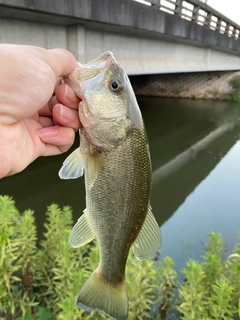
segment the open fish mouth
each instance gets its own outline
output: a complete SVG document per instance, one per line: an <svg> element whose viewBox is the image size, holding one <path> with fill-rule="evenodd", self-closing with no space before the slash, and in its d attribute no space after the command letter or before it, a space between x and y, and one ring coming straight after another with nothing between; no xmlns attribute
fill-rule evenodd
<svg viewBox="0 0 240 320"><path fill-rule="evenodd" d="M83 81L91 79L95 77L100 73L104 72L113 65L115 66L119 66L116 61L112 53L113 52L107 51L97 58L93 60L88 63L83 65L79 68L75 69L75 71L71 74L70 74L68 78L73 81Z"/></svg>
<svg viewBox="0 0 240 320"><path fill-rule="evenodd" d="M102 69L104 70L108 68L111 64L117 64L117 63L114 57L112 52L111 51L107 51L105 52L97 58L82 66L83 68L85 67L87 68L100 70Z"/></svg>
<svg viewBox="0 0 240 320"><path fill-rule="evenodd" d="M92 86L95 84L94 78L98 77L98 84L100 78L104 79L104 75L107 70L111 68L112 69L116 68L122 71L122 68L117 62L114 57L112 52L106 50L102 55L86 64L83 65L77 68L69 75L64 78L64 82L70 86L78 97L82 99L82 94L84 90L85 86L88 86L88 81L94 81L91 85ZM83 84L85 81L85 85Z"/></svg>

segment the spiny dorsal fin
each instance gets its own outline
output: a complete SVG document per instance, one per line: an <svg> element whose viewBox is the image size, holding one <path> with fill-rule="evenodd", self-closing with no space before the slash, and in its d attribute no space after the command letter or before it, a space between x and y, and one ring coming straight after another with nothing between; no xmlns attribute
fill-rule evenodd
<svg viewBox="0 0 240 320"><path fill-rule="evenodd" d="M149 204L148 212L142 228L138 236L134 242L133 245L133 252L137 259L142 260L153 257L155 253L159 251L160 250L162 241L160 229L152 212L150 205Z"/></svg>
<svg viewBox="0 0 240 320"><path fill-rule="evenodd" d="M84 164L83 155L81 149L82 148L78 148L72 152L66 159L63 163L63 164L59 172L59 177L62 179L75 179L83 175L84 171Z"/></svg>
<svg viewBox="0 0 240 320"><path fill-rule="evenodd" d="M82 246L87 243L91 241L95 238L95 234L93 230L87 213L87 209L85 209L83 215L79 218L77 222L74 226L72 230L69 238L69 242L72 247L76 248Z"/></svg>

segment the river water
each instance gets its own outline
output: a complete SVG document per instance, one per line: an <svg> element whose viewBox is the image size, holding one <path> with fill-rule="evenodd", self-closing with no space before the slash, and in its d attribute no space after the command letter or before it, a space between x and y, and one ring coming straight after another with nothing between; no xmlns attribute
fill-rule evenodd
<svg viewBox="0 0 240 320"><path fill-rule="evenodd" d="M232 250L240 230L240 104L235 102L200 100L138 97L139 104L143 115L149 139L153 171L152 208L162 231L163 243L161 253L161 259L166 256L170 256L175 260L177 270L182 269L187 259L192 258L199 259L202 254L202 249L210 231L219 232L223 235L226 245L226 255ZM75 222L85 207L85 199L84 182L82 178L75 180L59 180L58 171L67 154L59 156L38 159L21 173L0 180L0 194L6 194L12 196L16 202L17 207L22 211L29 208L34 209L39 232L41 236L47 206L54 202L59 204L72 206ZM78 137L75 144L68 153L75 149L79 143Z"/></svg>

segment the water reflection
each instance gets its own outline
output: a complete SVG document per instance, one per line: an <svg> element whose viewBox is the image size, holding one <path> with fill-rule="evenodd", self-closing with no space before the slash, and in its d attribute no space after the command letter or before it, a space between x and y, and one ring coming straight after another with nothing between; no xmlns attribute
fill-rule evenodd
<svg viewBox="0 0 240 320"><path fill-rule="evenodd" d="M163 240L162 255L171 255L176 261L179 269L188 256L199 257L202 242L206 241L208 231L218 231L222 233L230 249L236 241L237 233L240 229L240 198L237 193L240 188L240 168L238 164L240 156L240 145L238 141L240 133L239 120L239 106L235 103L199 100L170 99L139 97L139 102L143 115L149 138L152 159L153 173L152 207L159 223L162 227ZM75 222L85 207L84 179L70 180L59 180L58 171L67 154L56 157L42 158L36 161L20 174L0 180L0 193L12 196L16 201L17 206L21 211L30 208L34 209L40 234L43 229L44 214L46 210L46 206L54 202L64 205L72 205ZM69 152L69 153L79 145L78 140Z"/></svg>
<svg viewBox="0 0 240 320"><path fill-rule="evenodd" d="M186 197L190 194L201 181L205 179L221 159L225 155L235 142L233 131L233 123L229 123L221 126L210 133L204 138L159 168L153 171L153 202L159 212L164 211L164 215L157 215L159 225L161 225L168 219L184 201ZM159 202L159 194L167 195ZM221 146L217 146L219 142ZM238 132L238 127L236 131Z"/></svg>
<svg viewBox="0 0 240 320"><path fill-rule="evenodd" d="M219 232L222 234L226 244L226 256L229 254L237 240L237 234L240 230L240 201L239 197L240 179L240 170L239 166L240 152L240 142L238 141L227 153L209 174L206 178L201 181L184 200L174 213L162 226L162 232L165 243L162 248L162 256L168 255L173 256L177 264L177 270L182 268L187 258L191 257L197 259L202 255L201 250L204 244L207 240L207 235L209 231Z"/></svg>
<svg viewBox="0 0 240 320"><path fill-rule="evenodd" d="M226 102L181 100L175 101L171 99L153 99L150 112L144 117L148 131L153 161L153 179L152 202L153 209L162 230L163 238L162 256L171 255L177 263L177 270L182 268L188 257L199 258L203 244L207 239L207 235L209 231L221 232L227 244L228 252L237 241L237 234L240 230L240 200L236 193L240 188L240 166L238 165L240 157L240 151L238 139L240 135L239 118L240 109L238 104ZM147 103L145 99L140 99L140 103L144 106L142 110L144 116ZM151 127L153 113L155 116L155 123L159 121L159 126Z"/></svg>

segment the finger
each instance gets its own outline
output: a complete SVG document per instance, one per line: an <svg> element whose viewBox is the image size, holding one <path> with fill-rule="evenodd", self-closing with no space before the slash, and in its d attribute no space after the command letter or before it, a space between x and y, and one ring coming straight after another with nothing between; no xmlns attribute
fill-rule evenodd
<svg viewBox="0 0 240 320"><path fill-rule="evenodd" d="M53 94L56 95L56 93L57 89L62 82L62 80L63 82L62 77L60 77L56 80L56 84L55 85Z"/></svg>
<svg viewBox="0 0 240 320"><path fill-rule="evenodd" d="M55 105L59 102L64 105L68 106L69 108L78 109L78 107L80 100L69 86L65 84L58 84L56 88L56 95L53 95L52 97L44 107L39 111L39 115L42 116L47 116L51 117L52 115L52 110ZM57 83L59 79L58 78Z"/></svg>
<svg viewBox="0 0 240 320"><path fill-rule="evenodd" d="M59 85L56 91L56 99L62 104L67 106L71 108L78 109L78 107L80 100L75 94L71 88L66 84L65 85L64 83Z"/></svg>
<svg viewBox="0 0 240 320"><path fill-rule="evenodd" d="M43 127L49 127L53 126L53 123L52 118L48 117L40 116L38 120L38 121L41 125Z"/></svg>
<svg viewBox="0 0 240 320"><path fill-rule="evenodd" d="M55 74L56 78L57 78L68 75L69 74L78 66L77 62L73 55L68 51L63 49L51 49L53 50L48 50L49 54L49 58L48 63L49 65L52 69Z"/></svg>
<svg viewBox="0 0 240 320"><path fill-rule="evenodd" d="M63 105L58 103L53 108L53 119L59 124L65 127L73 128L76 132L80 127L80 122L78 112L77 110L71 109Z"/></svg>
<svg viewBox="0 0 240 320"><path fill-rule="evenodd" d="M59 126L54 126L54 127L39 129L38 134L41 140L45 145L45 147L42 153L43 157L44 156L56 155L67 151L72 145L74 141L75 137L75 133L73 129Z"/></svg>
<svg viewBox="0 0 240 320"><path fill-rule="evenodd" d="M56 96L52 96L52 97L44 107L39 110L39 114L40 116L51 117L52 115L52 110L54 106L54 105L58 103Z"/></svg>
<svg viewBox="0 0 240 320"><path fill-rule="evenodd" d="M72 145L69 145L61 147L56 146L49 144L45 144L44 153L40 156L51 156L58 155L64 153L69 150Z"/></svg>

